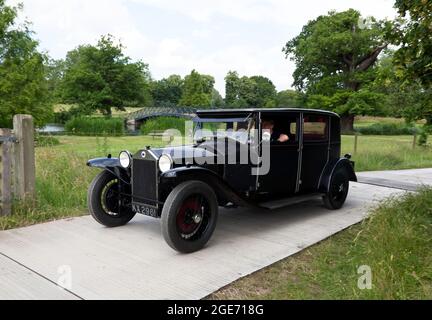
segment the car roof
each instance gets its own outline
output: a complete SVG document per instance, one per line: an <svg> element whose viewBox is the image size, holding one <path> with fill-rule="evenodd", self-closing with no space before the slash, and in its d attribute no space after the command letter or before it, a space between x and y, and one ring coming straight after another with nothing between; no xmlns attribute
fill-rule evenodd
<svg viewBox="0 0 432 320"><path fill-rule="evenodd" d="M234 115L238 115L240 116L249 113L256 113L260 112L264 114L273 113L296 113L305 112L310 113L323 114L333 116L339 118L339 115L333 112L324 110L303 108L248 108L244 109L212 109L198 110L197 112L198 116L212 116L210 115L217 116L230 115L230 116Z"/></svg>

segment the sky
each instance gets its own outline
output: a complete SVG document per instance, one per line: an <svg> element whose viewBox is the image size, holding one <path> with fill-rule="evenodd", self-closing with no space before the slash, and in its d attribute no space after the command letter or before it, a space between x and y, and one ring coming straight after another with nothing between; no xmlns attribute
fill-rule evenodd
<svg viewBox="0 0 432 320"><path fill-rule="evenodd" d="M282 49L286 42L300 33L303 26L309 21L331 10L341 11L351 8L359 10L364 17L371 16L378 18L395 18L396 12L393 8L394 0L303 0L298 1L276 0L145 0L10 0L6 3L13 5L19 2L24 3L24 10L20 18L32 21L32 29L40 43L40 49L48 52L50 56L56 59L64 58L67 52L82 44L96 44L101 35L110 34L119 39L126 48L124 52L134 60L141 60L148 64L153 78L158 80L172 74L187 75L194 69L201 73L213 75L216 81L215 87L224 95L224 78L229 70L236 71L242 76L262 75L270 78L279 90L290 89L293 83L292 74L295 68L294 64L285 58Z"/></svg>

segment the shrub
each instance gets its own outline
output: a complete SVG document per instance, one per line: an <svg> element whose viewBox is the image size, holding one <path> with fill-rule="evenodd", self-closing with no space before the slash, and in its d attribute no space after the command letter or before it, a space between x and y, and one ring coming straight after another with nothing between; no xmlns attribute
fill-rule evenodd
<svg viewBox="0 0 432 320"><path fill-rule="evenodd" d="M68 134L75 135L98 136L123 136L125 131L123 119L119 118L105 118L77 117L70 120L65 124L65 129Z"/></svg>
<svg viewBox="0 0 432 320"><path fill-rule="evenodd" d="M171 117L159 117L157 118L149 119L141 126L140 130L143 135L147 135L154 131L164 131L170 129L175 129L179 131L184 135L185 131L185 119L181 118Z"/></svg>
<svg viewBox="0 0 432 320"><path fill-rule="evenodd" d="M412 135L421 131L412 124L398 123L377 123L369 126L357 128L356 130L360 133L364 135Z"/></svg>
<svg viewBox="0 0 432 320"><path fill-rule="evenodd" d="M35 139L35 146L38 147L48 147L55 146L60 144L60 141L56 138L51 136L47 136L37 135Z"/></svg>
<svg viewBox="0 0 432 320"><path fill-rule="evenodd" d="M432 127L425 125L422 129L420 133L419 141L418 142L419 146L427 146L428 136L432 130Z"/></svg>

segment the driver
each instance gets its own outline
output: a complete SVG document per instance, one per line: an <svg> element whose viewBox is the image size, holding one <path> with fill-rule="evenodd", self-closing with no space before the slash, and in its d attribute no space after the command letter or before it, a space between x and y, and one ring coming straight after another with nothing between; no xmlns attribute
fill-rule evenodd
<svg viewBox="0 0 432 320"><path fill-rule="evenodd" d="M262 130L269 130L271 134L271 142L277 142L284 143L289 141L289 136L285 134L281 133L278 132L274 130L274 121L272 120L264 120L262 123Z"/></svg>

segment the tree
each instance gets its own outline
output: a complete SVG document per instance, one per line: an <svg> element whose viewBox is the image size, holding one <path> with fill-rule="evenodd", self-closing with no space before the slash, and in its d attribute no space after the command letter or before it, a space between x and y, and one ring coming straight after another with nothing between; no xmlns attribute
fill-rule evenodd
<svg viewBox="0 0 432 320"><path fill-rule="evenodd" d="M181 106L196 107L211 107L214 82L214 78L212 76L204 75L199 74L196 70L192 70L191 74L185 77L184 88L181 100L179 102Z"/></svg>
<svg viewBox="0 0 432 320"><path fill-rule="evenodd" d="M229 106L234 106L237 101L239 98L239 93L240 79L237 72L235 71L229 71L226 77L225 78L225 89L226 93L225 98L225 104Z"/></svg>
<svg viewBox="0 0 432 320"><path fill-rule="evenodd" d="M392 34L393 43L400 47L395 54L395 61L398 66L402 68L404 79L410 83L420 83L424 89L422 94L423 104L419 110L418 117L427 119L427 125L432 127L432 104L431 100L432 94L432 39L431 35L432 17L432 2L427 0L396 0L395 6L399 13L401 18L395 32Z"/></svg>
<svg viewBox="0 0 432 320"><path fill-rule="evenodd" d="M7 6L4 0L0 0L0 127L11 127L12 123L13 115L21 113L33 115L36 125L41 126L47 122L52 117L52 106L48 105L49 94L45 77L45 69L44 64L47 58L37 50L38 42L31 38L33 34L29 29L29 25L25 23L21 26L16 26L16 20L19 12L22 8L22 6L15 7Z"/></svg>
<svg viewBox="0 0 432 320"><path fill-rule="evenodd" d="M110 36L105 36L101 38L96 46L88 45L80 46L76 49L68 53L66 58L64 76L61 83L61 93L63 102L68 103L78 104L82 113L91 114L97 110L110 117L112 108L116 108L124 111L126 107L144 107L150 105L151 101L151 97L149 88L150 76L147 65L140 61L132 63L130 58L124 55L123 51L124 47L120 44L115 44L114 39Z"/></svg>
<svg viewBox="0 0 432 320"><path fill-rule="evenodd" d="M397 65L395 64L393 52L388 52L390 53L379 60L377 67L377 76L373 83L368 86L370 90L383 94L383 115L399 117L403 117L409 122L422 119L423 117L424 96L425 94L420 83L417 81L405 81L403 77L403 73Z"/></svg>
<svg viewBox="0 0 432 320"><path fill-rule="evenodd" d="M47 81L48 89L51 94L52 102L56 103L61 101L61 95L60 86L62 79L64 75L65 67L64 61L60 59L61 60L48 59L45 68L46 77Z"/></svg>
<svg viewBox="0 0 432 320"><path fill-rule="evenodd" d="M277 93L276 102L276 106L279 107L299 107L303 106L302 96L300 92L293 90L284 90Z"/></svg>
<svg viewBox="0 0 432 320"><path fill-rule="evenodd" d="M223 98L219 92L218 90L214 89L213 88L212 93L211 107L218 108L223 107L225 104L225 102Z"/></svg>
<svg viewBox="0 0 432 320"><path fill-rule="evenodd" d="M276 88L270 79L262 76L256 76L248 77L244 76L240 78L237 72L233 71L230 71L225 78L226 85L226 95L225 102L228 106L235 107L276 107Z"/></svg>
<svg viewBox="0 0 432 320"><path fill-rule="evenodd" d="M360 23L361 17L358 11L352 9L338 13L332 11L327 15L321 16L305 25L301 33L296 37L288 42L283 49L284 53L296 63L296 69L294 73L294 86L299 90L306 93L308 100L313 101L309 105L315 107L317 101L327 102L320 107L338 112L342 119L342 127L344 131L353 131L354 115L362 115L375 112L380 107L379 96L372 97L374 93L361 88L375 79L374 67L379 55L388 45L385 39L386 31L389 27L388 23L371 18L369 26ZM377 101L377 104L369 105ZM367 100L361 101L364 97Z"/></svg>
<svg viewBox="0 0 432 320"><path fill-rule="evenodd" d="M249 78L255 83L254 86L255 96L254 100L250 101L252 106L261 107L276 107L276 98L277 92L275 86L271 80L263 76L253 76Z"/></svg>
<svg viewBox="0 0 432 320"><path fill-rule="evenodd" d="M178 105L183 93L184 81L181 76L177 75L172 75L167 78L157 81L152 82L151 87L151 93L155 104L168 105Z"/></svg>

